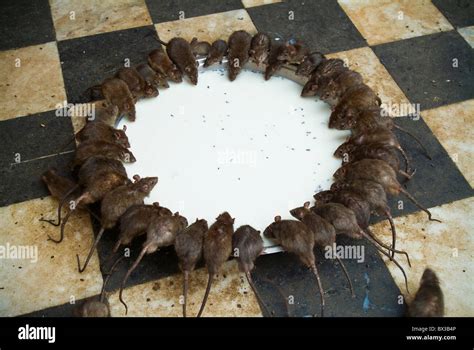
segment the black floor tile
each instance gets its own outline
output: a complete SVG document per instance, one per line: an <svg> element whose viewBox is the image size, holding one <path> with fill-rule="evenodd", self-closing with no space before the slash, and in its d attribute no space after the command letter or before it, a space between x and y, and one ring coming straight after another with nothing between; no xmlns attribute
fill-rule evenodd
<svg viewBox="0 0 474 350"><path fill-rule="evenodd" d="M240 0L221 0L217 1L209 0L203 0L198 3L193 0L177 0L173 1L159 0L146 0L148 9L154 23L158 23L177 20L179 19L188 18L217 13L244 8Z"/></svg>
<svg viewBox="0 0 474 350"><path fill-rule="evenodd" d="M73 159L74 153L69 153L63 155L37 159L33 161L12 165L9 167L0 169L0 206L5 206L49 195L48 190L41 180L41 174L49 168L54 167L60 170L67 169L68 165Z"/></svg>
<svg viewBox="0 0 474 350"><path fill-rule="evenodd" d="M297 38L304 40L311 49L327 53L342 51L360 47L368 45L343 10L336 1L315 0L306 2L296 1L291 1L246 9L250 15L252 20L259 31L266 32L273 36L280 37L284 39ZM294 20L289 19L290 14L294 14Z"/></svg>
<svg viewBox="0 0 474 350"><path fill-rule="evenodd" d="M451 23L454 27L461 27L470 26L474 25L474 2L471 0L432 0L433 3L443 14Z"/></svg>
<svg viewBox="0 0 474 350"><path fill-rule="evenodd" d="M0 152L0 166L6 167L15 162L17 153L21 158L21 162L26 161L30 161L39 157L56 154L63 151L73 150L75 147L72 141L74 133L70 117L60 117L56 116L56 110L50 111L4 121L0 122L0 138L2 141L2 146Z"/></svg>
<svg viewBox="0 0 474 350"><path fill-rule="evenodd" d="M474 52L465 40L455 31L450 31L374 46L373 50L412 103L420 103L423 110L474 98Z"/></svg>
<svg viewBox="0 0 474 350"><path fill-rule="evenodd" d="M49 5L48 0L37 0L33 1L27 0L1 0L0 5L0 50L5 50L29 46L43 43L55 40L55 32Z"/></svg>
<svg viewBox="0 0 474 350"><path fill-rule="evenodd" d="M86 89L94 85L99 84L106 78L115 74L117 70L124 66L126 58L128 59L131 66L146 62L148 52L160 46L155 38L156 32L153 26L141 27L95 35L58 42L58 46L62 67L63 75L68 101L73 103L85 101L82 96Z"/></svg>
<svg viewBox="0 0 474 350"><path fill-rule="evenodd" d="M337 243L343 245L364 246L364 262L359 262L355 259L344 259L343 262L347 269L353 285L356 297L351 299L349 285L339 265L332 260L325 259L322 250L318 249L316 253L317 266L325 294L325 317L365 317L369 316L388 317L395 317L403 315L404 305L398 303L399 295L406 294L405 290L400 292L387 268L372 246L363 241L351 240L340 236ZM290 316L295 317L320 316L320 297L315 277L308 268L304 267L295 255L284 253L260 256L252 275L257 289L267 307L273 316L280 317ZM285 298L293 297L294 304L285 306Z"/></svg>

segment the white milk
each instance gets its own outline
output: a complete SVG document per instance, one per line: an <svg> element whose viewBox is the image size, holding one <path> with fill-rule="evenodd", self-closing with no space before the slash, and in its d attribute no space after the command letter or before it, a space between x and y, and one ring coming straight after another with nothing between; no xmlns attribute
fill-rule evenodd
<svg viewBox="0 0 474 350"><path fill-rule="evenodd" d="M291 217L288 211L311 199L315 192L329 188L332 182L332 175L342 163L332 155L334 151L350 133L327 128L330 110L326 104L311 98L300 98L302 86L288 79L276 76L265 82L261 73L248 70L243 71L233 83L228 80L226 71L219 68L200 72L198 86L193 86L187 81L180 84L170 84L170 89L160 90L159 97L140 101L136 104L137 120L132 123L124 119L119 124L119 128L126 124L132 151L137 159L135 163L126 165L128 175L159 176L159 182L145 203L157 201L174 212L178 211L192 223L197 218L205 218L210 226L221 211L228 211L235 219L235 228L248 224L261 231L279 214L284 219ZM274 245L266 240L266 246Z"/></svg>

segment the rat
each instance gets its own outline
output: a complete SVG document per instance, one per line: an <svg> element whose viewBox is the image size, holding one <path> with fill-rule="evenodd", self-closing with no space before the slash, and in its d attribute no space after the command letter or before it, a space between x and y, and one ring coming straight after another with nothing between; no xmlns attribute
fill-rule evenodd
<svg viewBox="0 0 474 350"><path fill-rule="evenodd" d="M285 45L281 43L277 43L274 45L272 45L267 61L267 66L264 75L265 80L269 80L276 72L282 68L285 63L285 61L281 60L278 59L279 56L284 53L285 49Z"/></svg>
<svg viewBox="0 0 474 350"><path fill-rule="evenodd" d="M129 207L126 211L120 218L120 231L118 239L112 250L112 254L116 253L121 245L129 245L133 239L145 233L150 223L154 217L167 216L173 215L171 211L168 208L160 206L158 202L155 202L151 205L140 204Z"/></svg>
<svg viewBox="0 0 474 350"><path fill-rule="evenodd" d="M117 129L103 122L94 121L92 122L86 123L84 127L74 136L76 140L81 143L89 141L103 141L116 144L123 147L128 148L130 147L129 141L126 132L126 125L124 125L122 130Z"/></svg>
<svg viewBox="0 0 474 350"><path fill-rule="evenodd" d="M364 159L356 162L347 164L337 170L333 176L337 180L348 179L346 180L360 179L364 179L377 182L382 185L386 193L396 196L401 192L406 196L419 208L428 214L429 221L434 221L441 222L440 220L432 218L431 212L420 204L410 193L401 186L396 177L395 171L384 161L376 159Z"/></svg>
<svg viewBox="0 0 474 350"><path fill-rule="evenodd" d="M107 78L101 85L101 90L103 95L107 102L118 107L119 111L119 116L126 115L131 121L135 121L136 117L135 106L135 101L131 92L127 84L123 80L116 78Z"/></svg>
<svg viewBox="0 0 474 350"><path fill-rule="evenodd" d="M180 37L176 37L171 39L168 43L163 42L158 37L157 39L160 43L166 46L166 51L168 56L182 74L184 74L188 77L192 84L197 85L198 81L198 64L194 55L190 44L184 39Z"/></svg>
<svg viewBox="0 0 474 350"><path fill-rule="evenodd" d="M148 63L152 69L161 74L165 76L170 80L174 82L178 83L182 82L182 73L163 50L161 47L160 49L156 49L150 52L148 56Z"/></svg>
<svg viewBox="0 0 474 350"><path fill-rule="evenodd" d="M345 70L329 81L325 85L321 87L319 94L321 100L327 103L333 107L337 105L340 101L342 97L349 89L363 84L363 79L361 75L357 72L350 70Z"/></svg>
<svg viewBox="0 0 474 350"><path fill-rule="evenodd" d="M119 294L119 299L125 308L125 314L128 314L128 307L123 299L123 289L129 277L138 265L144 256L153 253L162 247L173 245L176 237L179 232L185 229L188 225L187 219L177 213L171 216L166 216L154 217L147 229L147 235L146 240L143 244L142 249L134 262L125 275L122 281Z"/></svg>
<svg viewBox="0 0 474 350"><path fill-rule="evenodd" d="M305 202L303 206L290 210L290 214L295 218L299 220L309 228L314 233L315 245L321 248L332 247L336 244L336 231L334 226L317 214L310 210L310 202ZM347 270L342 261L336 253L335 256L344 273L349 285L352 297L355 297L353 286Z"/></svg>
<svg viewBox="0 0 474 350"><path fill-rule="evenodd" d="M75 158L72 164L72 169L83 164L89 157L100 155L108 158L120 160L126 163L132 163L136 161L136 159L133 154L130 150L122 146L115 143L104 141L95 140L91 140L79 144L76 150Z"/></svg>
<svg viewBox="0 0 474 350"><path fill-rule="evenodd" d="M423 274L420 282L420 286L411 304L408 308L408 317L444 317L444 297L441 289L439 280L435 272L431 268L426 268Z"/></svg>
<svg viewBox="0 0 474 350"><path fill-rule="evenodd" d="M409 173L411 168L409 159L406 153L400 144L395 134L389 130L381 127L377 129L370 132L366 132L353 135L344 143L339 146L334 153L335 156L343 158L348 154L355 150L357 146L364 144L371 144L376 143L385 147L390 147L394 148L398 150L402 156L405 162L405 173Z"/></svg>
<svg viewBox="0 0 474 350"><path fill-rule="evenodd" d="M187 296L189 280L189 276L192 271L194 271L196 264L201 260L202 256L204 235L208 230L208 224L206 220L202 219L196 219L196 221L185 229L179 232L176 237L174 245L175 251L178 257L180 270L183 272L183 301L182 305L183 311L183 317L186 317Z"/></svg>
<svg viewBox="0 0 474 350"><path fill-rule="evenodd" d="M278 53L277 59L286 63L292 64L296 64L298 65L303 62L304 58L310 53L308 48L303 42L299 40L290 41L285 44L283 50Z"/></svg>
<svg viewBox="0 0 474 350"><path fill-rule="evenodd" d="M249 53L251 44L252 36L247 32L243 30L239 30L232 33L228 40L228 63L229 77L230 81L234 81L241 70L249 60Z"/></svg>
<svg viewBox="0 0 474 350"><path fill-rule="evenodd" d="M190 43L191 50L194 56L197 57L201 56L202 57L208 57L209 54L211 49L211 45L209 42L205 41L200 41L195 37L194 36Z"/></svg>
<svg viewBox="0 0 474 350"><path fill-rule="evenodd" d="M76 255L79 273L82 273L86 268L105 230L113 228L122 215L125 213L128 208L134 205L143 204L144 197L148 196L159 180L157 177L152 177L140 178L137 174L133 178L135 182L116 187L105 195L101 203L101 227L97 236L90 250L83 267L80 266L79 255Z"/></svg>
<svg viewBox="0 0 474 350"><path fill-rule="evenodd" d="M163 73L153 70L148 63L144 63L137 66L136 67L137 72L146 80L148 84L149 84L156 89L161 88L169 88L169 85L167 81L166 77ZM157 95L159 95L158 89L157 91Z"/></svg>
<svg viewBox="0 0 474 350"><path fill-rule="evenodd" d="M319 95L320 89L325 86L326 83L348 69L345 63L340 59L324 59L312 72L302 90L301 95L303 97L307 97Z"/></svg>
<svg viewBox="0 0 474 350"><path fill-rule="evenodd" d="M158 96L158 90L142 77L135 68L128 67L120 68L116 74L117 78L122 80L128 85L129 89L133 97L136 102L139 98L154 97Z"/></svg>
<svg viewBox="0 0 474 350"><path fill-rule="evenodd" d="M359 240L365 237L369 243L381 253L388 257L392 261L393 261L403 274L405 281L407 292L408 290L408 284L406 274L402 266L393 257L378 246L376 241L358 225L356 216L354 212L340 203L334 203L330 202L328 203L315 206L309 209L318 215L319 215L334 226L337 235L345 235L351 238Z"/></svg>
<svg viewBox="0 0 474 350"><path fill-rule="evenodd" d="M262 64L266 63L271 49L271 43L272 45L271 39L267 34L259 32L252 37L251 44L249 52L250 60L258 66Z"/></svg>
<svg viewBox="0 0 474 350"><path fill-rule="evenodd" d="M130 181L127 176L124 166L120 161L100 156L93 156L85 161L79 170L78 175L78 184L62 197L58 209L58 222L61 221L60 215L62 207L72 193L81 187L83 189L80 195L74 200L69 201L70 206L69 211L61 224L59 241L49 237L49 239L55 243L61 243L64 237L64 229L71 214L79 207L85 207L86 205L94 203L102 199L108 192L117 187L123 185L128 184Z"/></svg>
<svg viewBox="0 0 474 350"><path fill-rule="evenodd" d="M226 54L228 49L227 43L223 40L219 39L212 43L210 50L209 55L205 61L204 66L204 67L208 67L216 63L222 63L223 58Z"/></svg>
<svg viewBox="0 0 474 350"><path fill-rule="evenodd" d="M261 307L265 310L266 314L271 315L271 314L266 305L261 298L254 284L251 274L256 260L262 253L264 249L264 243L259 231L248 225L244 225L239 227L235 232L232 238L233 256L237 259L239 271L244 274Z"/></svg>
<svg viewBox="0 0 474 350"><path fill-rule="evenodd" d="M313 250L314 250L315 239L314 234L306 225L299 221L291 220L282 220L280 216L276 216L273 223L268 226L264 231L264 236L274 240L286 251L297 255L301 262L310 269L316 278L320 295L320 304L321 316L324 317L324 307L325 303L324 292L316 265L315 258Z"/></svg>
<svg viewBox="0 0 474 350"><path fill-rule="evenodd" d="M116 122L119 115L119 107L106 101L107 100L101 100L103 101L98 101L93 104L93 114L86 119L87 122L101 122L106 124L112 127L115 127ZM101 85L98 86L101 88Z"/></svg>
<svg viewBox="0 0 474 350"><path fill-rule="evenodd" d="M233 225L235 219L231 217L228 212L224 212L217 217L215 222L209 227L209 230L205 233L203 245L203 254L209 276L205 294L200 308L197 317L201 316L206 304L214 277L221 269L223 264L228 260L232 253L232 236L234 233L234 229Z"/></svg>
<svg viewBox="0 0 474 350"><path fill-rule="evenodd" d="M314 52L307 54L303 59L303 60L298 66L295 74L299 76L304 76L309 77L312 73L322 62L326 60L326 58L322 53L318 52Z"/></svg>

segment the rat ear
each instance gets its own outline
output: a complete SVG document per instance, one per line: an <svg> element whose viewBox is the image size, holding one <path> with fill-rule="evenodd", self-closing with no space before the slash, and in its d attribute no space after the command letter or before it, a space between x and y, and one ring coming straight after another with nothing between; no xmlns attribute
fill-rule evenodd
<svg viewBox="0 0 474 350"><path fill-rule="evenodd" d="M232 218L232 224L234 224L235 220L235 218Z"/></svg>
<svg viewBox="0 0 474 350"><path fill-rule="evenodd" d="M137 174L136 173L133 177L133 180L135 180L135 182L140 181L140 176Z"/></svg>
<svg viewBox="0 0 474 350"><path fill-rule="evenodd" d="M195 222L198 222L199 220L197 217Z"/></svg>
<svg viewBox="0 0 474 350"><path fill-rule="evenodd" d="M279 215L277 216L275 216L274 221L276 222L280 222L281 220L281 216Z"/></svg>
<svg viewBox="0 0 474 350"><path fill-rule="evenodd" d="M127 128L127 126L125 125L123 125L123 131L126 132Z"/></svg>
<svg viewBox="0 0 474 350"><path fill-rule="evenodd" d="M156 207L159 207L159 202L153 202L152 205Z"/></svg>
<svg viewBox="0 0 474 350"><path fill-rule="evenodd" d="M174 213L174 216L179 216L179 214L180 216L179 211L178 211Z"/></svg>
<svg viewBox="0 0 474 350"><path fill-rule="evenodd" d="M308 201L304 203L304 208L307 209L309 208L310 204L310 202Z"/></svg>

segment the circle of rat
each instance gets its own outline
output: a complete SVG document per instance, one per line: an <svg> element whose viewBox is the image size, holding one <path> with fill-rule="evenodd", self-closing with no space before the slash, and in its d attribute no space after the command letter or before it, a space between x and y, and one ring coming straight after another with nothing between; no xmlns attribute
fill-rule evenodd
<svg viewBox="0 0 474 350"><path fill-rule="evenodd" d="M315 204L312 208L309 201L289 212L297 220L282 220L278 214L263 234L277 243L286 251L294 254L315 276L319 292L320 316L324 315L325 295L313 249L336 245L337 235L345 235L355 239L364 239L399 267L405 279L407 292L408 286L405 272L395 258L395 253L405 255L411 267L408 253L396 249L396 230L387 201L387 195L394 196L402 193L428 214L429 220L436 220L397 180L398 174L407 182L414 174L407 155L392 130L398 129L411 135L431 160L427 151L417 138L385 116L380 99L374 91L364 83L361 75L350 69L341 59L329 59L319 52L312 52L301 40L275 41L263 32L253 36L242 29L231 34L227 42L219 39L211 43L194 39L190 42L177 37L166 43L155 37L162 46L149 53L147 63L119 69L115 75L86 90L82 96L88 101L104 100L96 103L94 117L73 137L79 144L71 166L76 176L74 180L60 174L57 169L50 169L41 176L52 196L59 201L57 220L43 220L61 228L59 238L48 237L52 242L59 243L63 240L66 223L75 210L87 210L100 221L101 227L82 267L77 255L79 273L85 270L103 234L118 225L119 235L107 261L111 262L121 246L127 246L140 235L146 237L141 251L122 280L119 297L127 312L123 289L128 278L144 256L155 252L163 247L174 245L183 277L183 293L180 299L184 318L187 316L187 298L190 275L202 258L210 275L198 316L203 314L215 275L221 271L224 263L233 256L237 261L239 270L245 275L265 315L269 317L273 314L257 292L251 274L256 260L264 251L263 241L259 231L246 224L234 230L234 218L225 210L210 227L205 219L198 219L189 225L187 219L155 203L146 206L144 200L158 183L158 178L133 176L133 181L128 178L122 163L137 160L131 151L125 128L121 130L115 129L116 123L121 116L135 122L135 104L139 99L159 96L159 88L169 88L167 81L182 82L184 78L194 85L198 83L198 58L205 58L204 67L220 63L227 57L229 80L234 81L249 60L256 65L265 67L264 78L268 80L283 67L306 79L301 97L317 96L332 107L329 128L352 131L351 137L335 151L334 155L343 159L343 166L333 174L336 181L329 190L314 194ZM100 298L87 300L75 311L78 316L110 316L109 304L104 296L107 280L124 257L122 253L108 272ZM392 233L391 246L382 242L368 229L371 214L382 215L389 221ZM421 315L430 315L434 297L442 293L435 282L417 293L417 312ZM350 276L337 253L335 258L346 276L350 293L355 296ZM88 209L88 205L100 202L100 219ZM405 164L402 170L397 151L401 154ZM68 210L62 219L63 206ZM435 308L438 316L441 310L440 306Z"/></svg>

